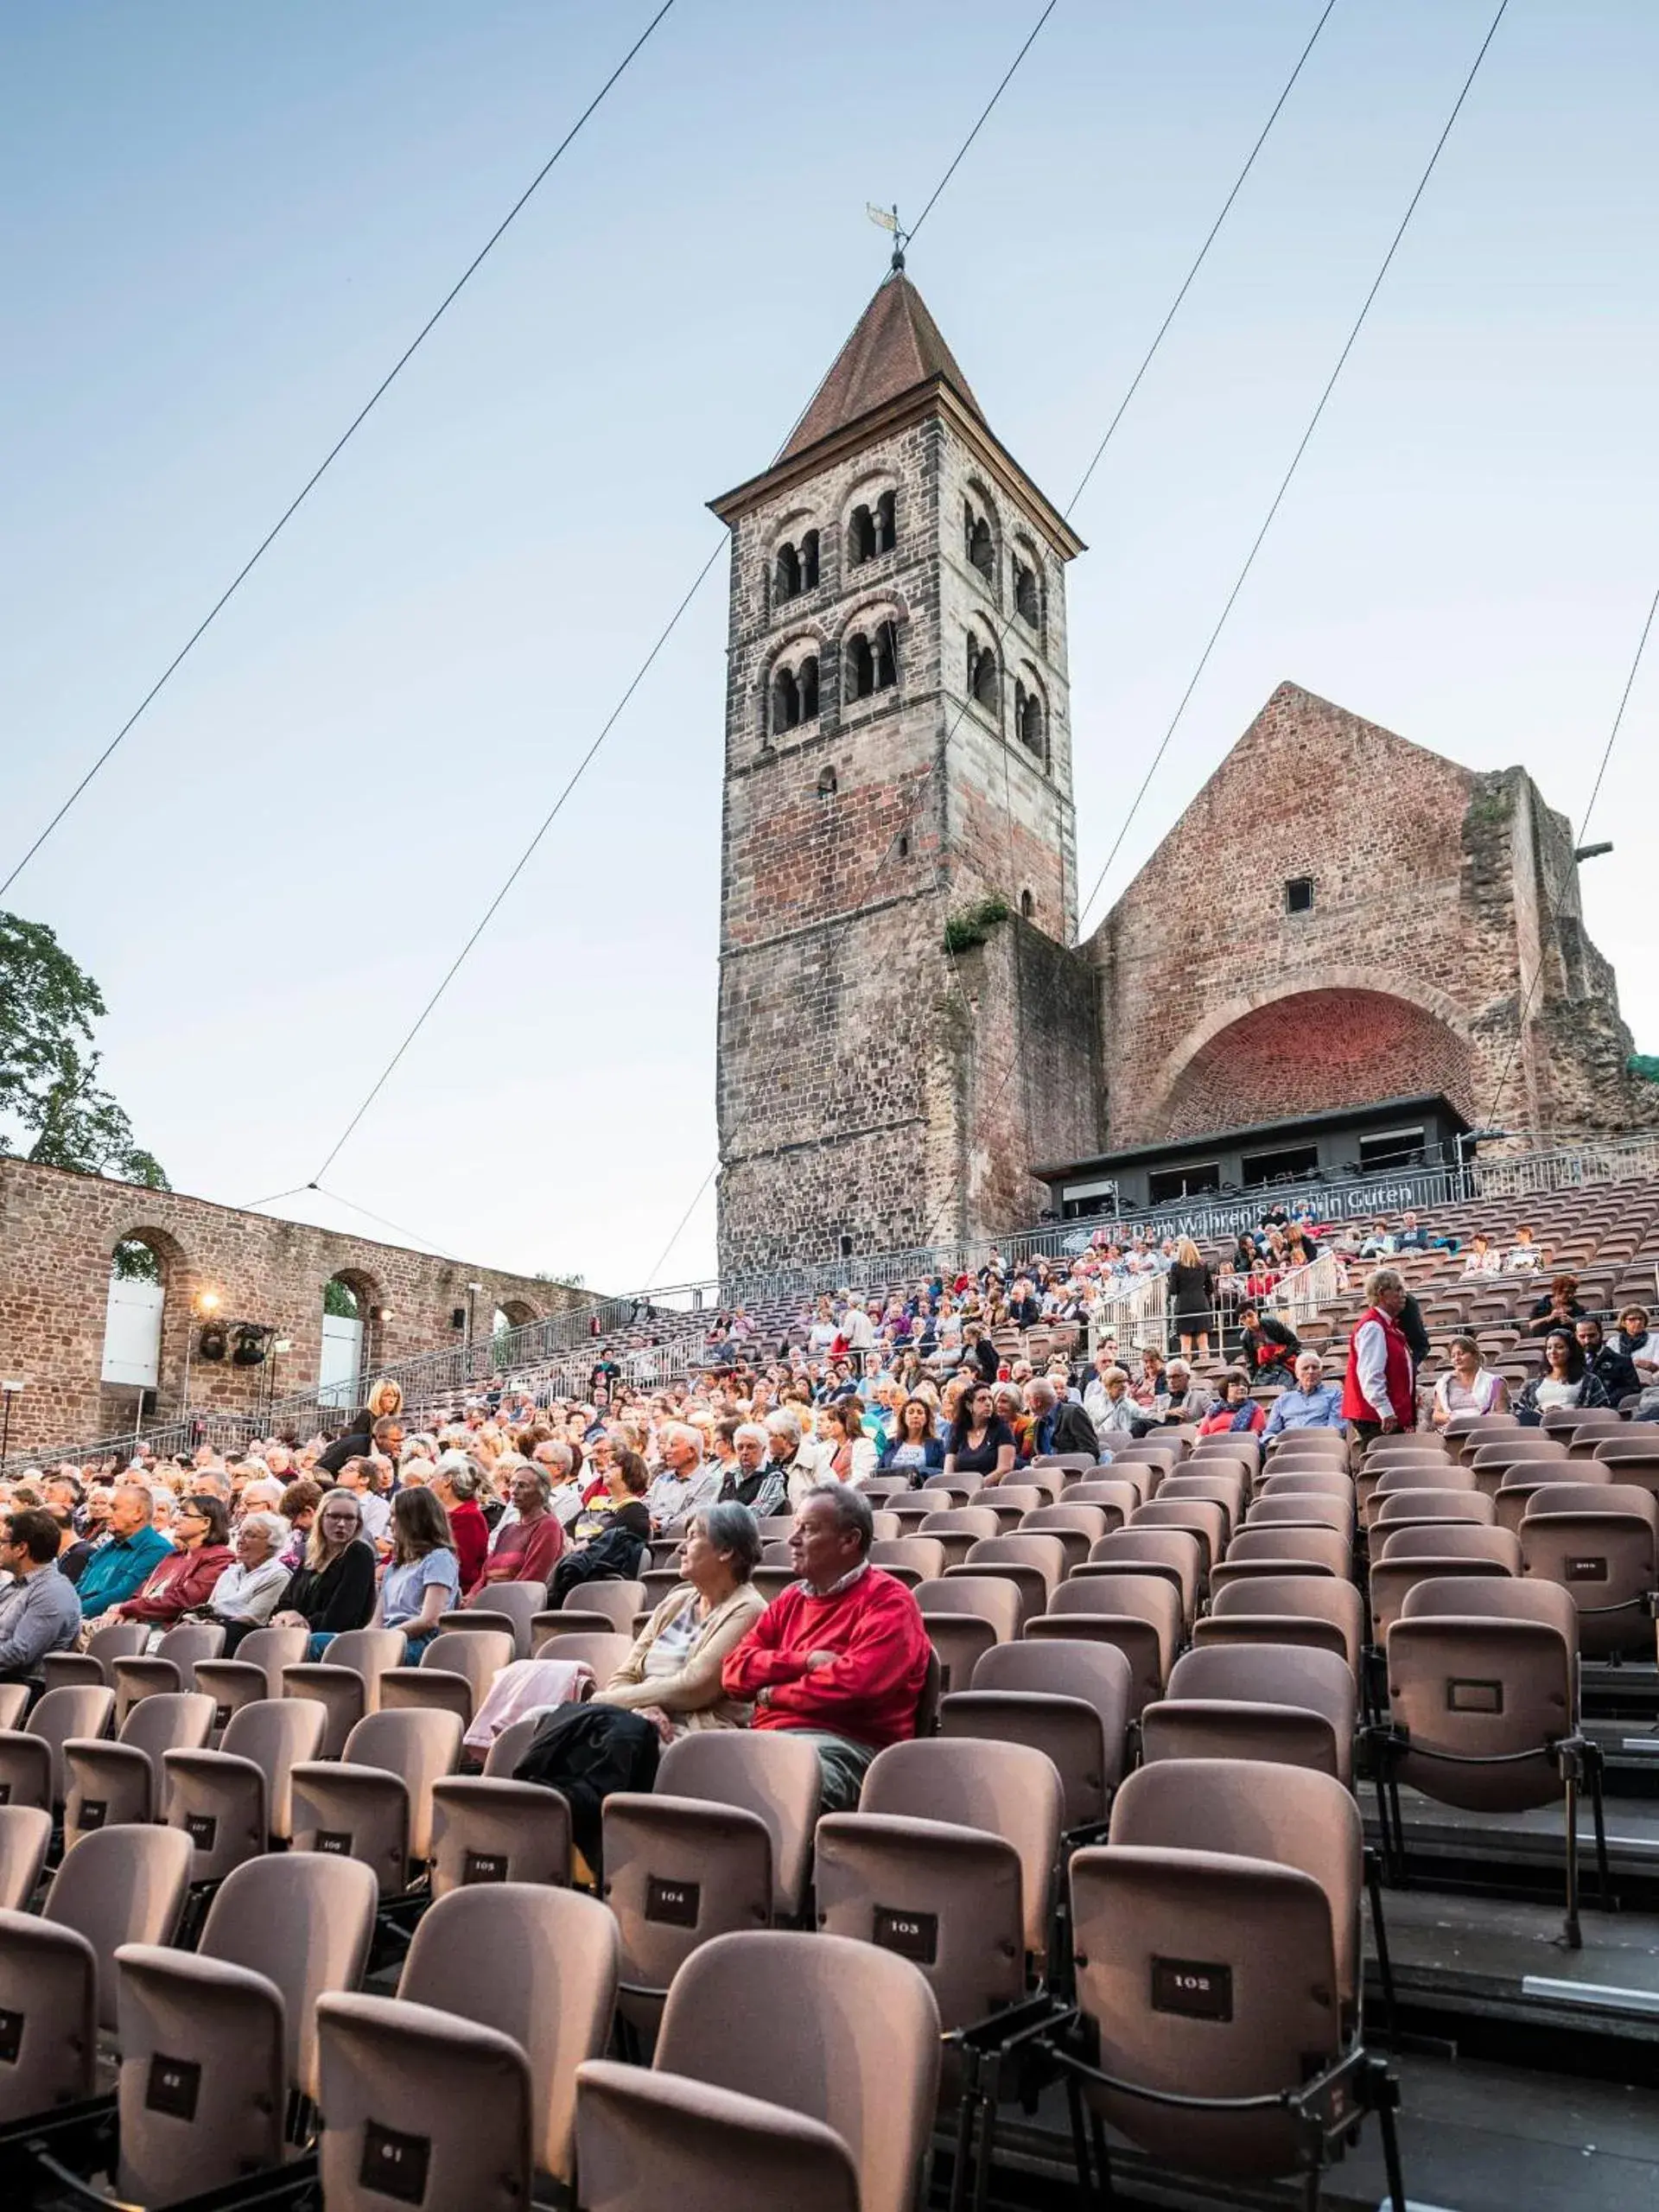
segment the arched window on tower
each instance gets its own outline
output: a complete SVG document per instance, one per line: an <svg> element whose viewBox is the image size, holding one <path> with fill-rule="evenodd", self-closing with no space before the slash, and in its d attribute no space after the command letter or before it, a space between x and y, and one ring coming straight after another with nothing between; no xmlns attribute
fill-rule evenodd
<svg viewBox="0 0 1659 2212"><path fill-rule="evenodd" d="M847 558L849 566L859 565L874 557L877 549L874 520L868 505L856 506L849 518Z"/></svg>
<svg viewBox="0 0 1659 2212"><path fill-rule="evenodd" d="M1013 558L1012 572L1014 603L1017 613L1033 630L1040 629L1041 607L1040 591L1037 573L1016 552Z"/></svg>
<svg viewBox="0 0 1659 2212"><path fill-rule="evenodd" d="M966 555L970 563L989 582L995 578L995 543L989 523L983 515L978 512L971 501L964 501L964 538Z"/></svg>
<svg viewBox="0 0 1659 2212"><path fill-rule="evenodd" d="M777 550L774 576L774 600L781 603L799 594L802 588L802 567L799 553L793 543L785 543Z"/></svg>
<svg viewBox="0 0 1659 2212"><path fill-rule="evenodd" d="M875 543L874 550L877 555L892 550L896 542L896 493L891 489L883 493L877 502L874 518Z"/></svg>
<svg viewBox="0 0 1659 2212"><path fill-rule="evenodd" d="M1035 690L1028 690L1023 683L1017 683L1015 691L1015 730L1020 741L1046 765L1047 753L1046 716L1041 698Z"/></svg>
<svg viewBox="0 0 1659 2212"><path fill-rule="evenodd" d="M1033 893L1027 888L1021 891L1020 898L1020 910L1022 917L1027 920L1034 917L1035 906Z"/></svg>
<svg viewBox="0 0 1659 2212"><path fill-rule="evenodd" d="M994 714L997 712L1000 703L999 671L994 649L983 644L970 631L967 638L966 678L968 696L976 704Z"/></svg>
<svg viewBox="0 0 1659 2212"><path fill-rule="evenodd" d="M800 699L800 716L803 722L816 720L819 711L819 665L817 655L807 656L801 664L798 678Z"/></svg>
<svg viewBox="0 0 1659 2212"><path fill-rule="evenodd" d="M771 728L774 734L793 728L802 720L799 688L793 671L785 667L778 671L773 679Z"/></svg>
<svg viewBox="0 0 1659 2212"><path fill-rule="evenodd" d="M857 632L849 639L845 651L846 676L845 696L851 701L863 698L896 683L896 633L891 620L880 622L872 632Z"/></svg>
<svg viewBox="0 0 1659 2212"><path fill-rule="evenodd" d="M801 588L804 590L817 589L819 581L819 532L814 528L804 533L800 549Z"/></svg>

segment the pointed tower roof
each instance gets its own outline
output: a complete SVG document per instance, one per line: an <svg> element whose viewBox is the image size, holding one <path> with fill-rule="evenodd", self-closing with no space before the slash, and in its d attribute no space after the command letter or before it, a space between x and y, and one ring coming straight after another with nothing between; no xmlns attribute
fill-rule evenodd
<svg viewBox="0 0 1659 2212"><path fill-rule="evenodd" d="M779 457L787 461L880 407L937 378L945 381L982 424L986 417L918 289L901 270L894 269L880 285L836 358L822 385Z"/></svg>

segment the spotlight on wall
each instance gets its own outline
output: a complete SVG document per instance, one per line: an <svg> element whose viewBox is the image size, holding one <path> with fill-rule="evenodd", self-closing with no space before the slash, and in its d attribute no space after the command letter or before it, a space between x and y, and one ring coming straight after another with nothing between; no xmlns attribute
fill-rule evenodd
<svg viewBox="0 0 1659 2212"><path fill-rule="evenodd" d="M374 1309L373 1319L381 1323L389 1322L392 1317L392 1309L388 1306L383 1306Z"/></svg>
<svg viewBox="0 0 1659 2212"><path fill-rule="evenodd" d="M200 1294L197 1301L199 1310L204 1313L211 1313L216 1311L221 1301L218 1293L207 1289Z"/></svg>
<svg viewBox="0 0 1659 2212"><path fill-rule="evenodd" d="M1573 854L1574 862L1581 862L1611 853L1614 849L1612 842L1601 842L1575 848Z"/></svg>

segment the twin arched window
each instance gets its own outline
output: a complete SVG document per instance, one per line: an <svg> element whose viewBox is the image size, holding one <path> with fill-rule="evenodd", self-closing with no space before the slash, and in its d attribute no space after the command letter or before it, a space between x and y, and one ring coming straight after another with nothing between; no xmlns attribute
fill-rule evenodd
<svg viewBox="0 0 1659 2212"><path fill-rule="evenodd" d="M848 639L845 649L844 696L851 701L863 698L896 683L896 632L891 619L880 621L869 631L856 631Z"/></svg>
<svg viewBox="0 0 1659 2212"><path fill-rule="evenodd" d="M819 663L816 653L804 658L798 669L780 668L773 677L769 728L775 734L817 719L819 712Z"/></svg>
<svg viewBox="0 0 1659 2212"><path fill-rule="evenodd" d="M881 493L873 504L861 504L855 508L848 521L847 544L849 566L858 565L892 550L896 541L896 494L890 489Z"/></svg>
<svg viewBox="0 0 1659 2212"><path fill-rule="evenodd" d="M819 578L819 532L815 529L804 532L798 544L788 541L778 549L774 566L773 596L778 603L817 588Z"/></svg>

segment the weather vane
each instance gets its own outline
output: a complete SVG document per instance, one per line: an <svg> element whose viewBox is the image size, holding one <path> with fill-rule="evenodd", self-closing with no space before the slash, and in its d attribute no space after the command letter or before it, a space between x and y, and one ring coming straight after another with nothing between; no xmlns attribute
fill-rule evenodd
<svg viewBox="0 0 1659 2212"><path fill-rule="evenodd" d="M896 204L891 209L882 208L873 203L867 203L867 214L872 222L892 234L894 241L891 265L893 271L901 271L905 266L905 248L910 235L901 226Z"/></svg>

